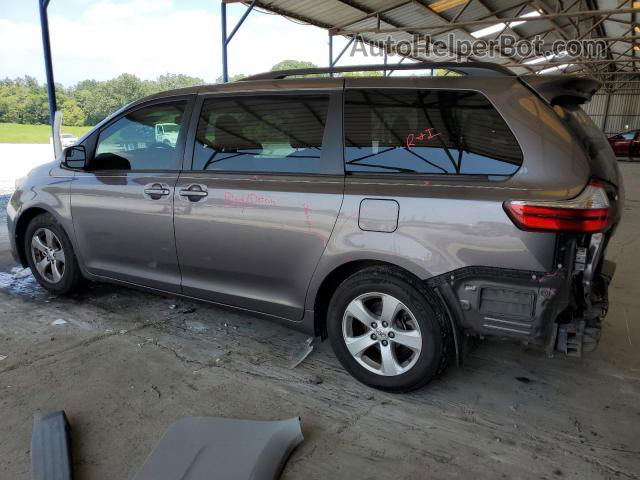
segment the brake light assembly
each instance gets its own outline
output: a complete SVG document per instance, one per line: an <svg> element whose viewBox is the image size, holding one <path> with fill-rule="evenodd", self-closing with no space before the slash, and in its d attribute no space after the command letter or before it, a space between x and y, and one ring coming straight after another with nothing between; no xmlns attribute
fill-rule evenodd
<svg viewBox="0 0 640 480"><path fill-rule="evenodd" d="M610 204L604 184L596 180L591 180L580 194L574 199L553 201L507 201L502 205L508 215L519 229L530 231L589 233L603 232L608 229L612 222Z"/></svg>

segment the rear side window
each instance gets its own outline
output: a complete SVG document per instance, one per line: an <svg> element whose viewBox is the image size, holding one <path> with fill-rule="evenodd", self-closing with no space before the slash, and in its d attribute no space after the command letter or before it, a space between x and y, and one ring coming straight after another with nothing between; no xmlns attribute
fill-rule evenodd
<svg viewBox="0 0 640 480"><path fill-rule="evenodd" d="M326 122L329 99L327 95L273 95L269 96L240 96L232 98L205 99L198 125L192 170L294 173L316 173L321 171L320 165L323 133Z"/></svg>
<svg viewBox="0 0 640 480"><path fill-rule="evenodd" d="M514 136L500 115L484 95L473 91L379 89L375 90L354 89L346 92L344 121L345 129L345 159L347 172L402 173L508 176L516 172L522 163L522 152Z"/></svg>

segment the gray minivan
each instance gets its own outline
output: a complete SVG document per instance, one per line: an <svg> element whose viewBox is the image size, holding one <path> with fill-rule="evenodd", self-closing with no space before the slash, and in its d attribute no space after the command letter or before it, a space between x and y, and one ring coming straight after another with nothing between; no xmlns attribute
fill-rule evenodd
<svg viewBox="0 0 640 480"><path fill-rule="evenodd" d="M31 268L39 284L56 295L76 291L83 279L114 282L252 311L330 340L336 356L353 376L370 386L392 391L409 391L425 384L453 361L460 362L472 339L493 334L578 356L598 342L614 265L604 259L606 246L620 218L623 187L615 159L606 139L580 107L600 87L597 81L581 77L518 77L493 64L439 64L459 75L440 77L323 77L327 69L272 72L229 84L193 87L156 94L129 105L100 123L57 161L34 169L17 189L8 205L9 232L16 260ZM170 124L179 129L175 142L158 142L156 126ZM414 63L397 69L436 68ZM350 70L383 69L369 66Z"/></svg>

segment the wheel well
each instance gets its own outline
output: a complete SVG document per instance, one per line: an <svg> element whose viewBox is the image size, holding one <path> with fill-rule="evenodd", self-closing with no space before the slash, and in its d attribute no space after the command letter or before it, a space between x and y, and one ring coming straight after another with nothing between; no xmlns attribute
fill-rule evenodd
<svg viewBox="0 0 640 480"><path fill-rule="evenodd" d="M393 264L381 261L373 260L360 260L347 263L340 266L333 270L323 281L317 292L314 304L314 327L315 333L325 339L327 338L326 321L326 316L331 298L339 285L350 276L359 271L372 266L385 266L403 270L403 271L412 275L410 272L403 268Z"/></svg>
<svg viewBox="0 0 640 480"><path fill-rule="evenodd" d="M26 253L24 247L24 237L28 224L36 217L42 214L48 213L47 211L41 208L34 207L27 210L20 216L15 230L16 246L20 261L24 268L27 266L27 262Z"/></svg>

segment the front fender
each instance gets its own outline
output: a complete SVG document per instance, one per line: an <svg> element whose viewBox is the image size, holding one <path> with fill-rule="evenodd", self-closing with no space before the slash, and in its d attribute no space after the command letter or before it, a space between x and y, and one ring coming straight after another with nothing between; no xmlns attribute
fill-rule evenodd
<svg viewBox="0 0 640 480"><path fill-rule="evenodd" d="M14 255L21 264L26 267L26 259L22 242L24 233L29 222L34 216L45 212L51 214L63 228L70 240L77 255L78 251L76 238L73 226L71 211L71 184L74 174L67 170L62 169L56 164L47 164L34 169L30 174L22 187L14 192L9 202L7 210L10 239Z"/></svg>

